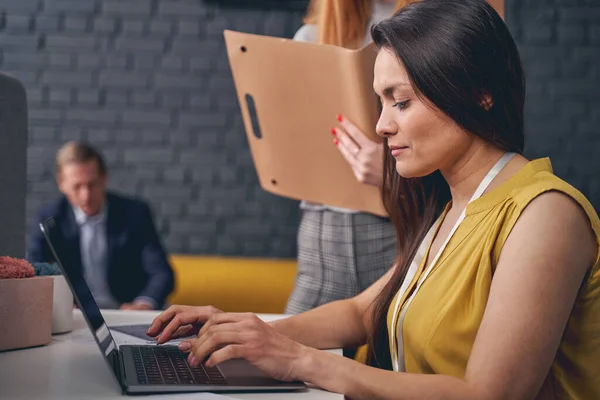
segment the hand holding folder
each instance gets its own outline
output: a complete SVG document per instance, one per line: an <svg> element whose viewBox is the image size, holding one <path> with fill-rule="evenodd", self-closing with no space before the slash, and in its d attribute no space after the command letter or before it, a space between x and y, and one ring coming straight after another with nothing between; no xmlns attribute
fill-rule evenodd
<svg viewBox="0 0 600 400"><path fill-rule="evenodd" d="M383 175L383 153L384 149L382 143L378 143L371 140L350 121L339 114L338 119L341 128L332 128L332 132L335 137L333 140L338 149L351 168L357 180L360 182L378 187L382 187Z"/></svg>
<svg viewBox="0 0 600 400"><path fill-rule="evenodd" d="M230 31L224 33L230 63L253 160L263 189L285 197L358 210L386 216L378 187L359 183L351 168L331 142L330 128L337 126L336 115L341 114L346 116L374 142L381 143L381 139L375 133L378 111L378 101L372 89L373 69L376 53L372 44L355 51L336 46L323 45Z"/></svg>

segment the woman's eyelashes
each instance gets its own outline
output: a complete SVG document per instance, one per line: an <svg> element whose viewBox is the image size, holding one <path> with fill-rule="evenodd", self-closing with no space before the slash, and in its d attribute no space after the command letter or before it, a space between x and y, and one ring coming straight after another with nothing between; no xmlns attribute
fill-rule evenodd
<svg viewBox="0 0 600 400"><path fill-rule="evenodd" d="M399 109L402 110L406 109L409 105L410 99L406 99L408 100L401 101L397 101L393 100L393 102L391 106ZM379 97L380 105L380 112L385 106L386 102L384 98L377 96Z"/></svg>
<svg viewBox="0 0 600 400"><path fill-rule="evenodd" d="M411 100L407 100L403 101L396 102L391 106L394 107L395 107L401 110L405 109L407 108L410 101Z"/></svg>

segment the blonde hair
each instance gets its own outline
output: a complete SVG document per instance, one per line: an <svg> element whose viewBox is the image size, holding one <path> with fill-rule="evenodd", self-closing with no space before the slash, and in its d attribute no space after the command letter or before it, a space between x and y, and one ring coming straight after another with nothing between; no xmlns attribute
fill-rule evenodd
<svg viewBox="0 0 600 400"><path fill-rule="evenodd" d="M106 173L106 164L100 152L88 144L74 141L69 141L60 148L56 157L56 167L57 173L60 173L62 167L69 164L83 164L92 161L96 161L98 165L99 171L102 175Z"/></svg>
<svg viewBox="0 0 600 400"><path fill-rule="evenodd" d="M318 34L318 43L334 45L355 49L362 45L368 24L371 17L373 2L374 0L311 0L306 17L304 19L304 23L317 25ZM408 4L416 0L396 0L396 11Z"/></svg>

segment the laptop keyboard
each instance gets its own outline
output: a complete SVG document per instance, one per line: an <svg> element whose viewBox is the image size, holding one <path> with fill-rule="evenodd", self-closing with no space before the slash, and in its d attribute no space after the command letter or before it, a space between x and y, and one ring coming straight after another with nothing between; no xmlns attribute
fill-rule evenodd
<svg viewBox="0 0 600 400"><path fill-rule="evenodd" d="M132 346L133 357L138 380L140 384L160 385L165 384L187 384L192 385L201 384L222 385L226 384L224 377L216 367L208 368L202 365L195 367L191 367L187 361L187 353L182 352L176 346Z"/></svg>

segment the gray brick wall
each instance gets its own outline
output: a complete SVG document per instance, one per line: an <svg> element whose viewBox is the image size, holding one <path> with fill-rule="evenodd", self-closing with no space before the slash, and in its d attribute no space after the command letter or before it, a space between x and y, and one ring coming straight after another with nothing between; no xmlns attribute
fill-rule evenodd
<svg viewBox="0 0 600 400"><path fill-rule="evenodd" d="M28 91L29 122L27 226L31 227L34 212L40 204L56 197L58 192L53 181L53 159L58 146L70 139L89 140L105 153L109 167L111 188L130 194L144 196L149 200L168 251L176 253L212 254L276 257L294 257L298 214L297 202L273 196L261 190L252 164L224 46L222 32L224 28L290 38L301 23L302 12L285 10L281 7L241 9L232 4L195 0L0 0L0 70L11 73L24 83Z"/></svg>
<svg viewBox="0 0 600 400"><path fill-rule="evenodd" d="M158 225L170 252L282 257L294 256L298 214L297 203L267 194L260 189L251 160L223 44L222 32L224 28L289 38L299 26L302 12L255 8L245 10L229 6L240 1L153 0L0 0L0 69L18 77L27 87L29 106L29 133L27 222L29 227L35 208L57 195L53 179L53 155L62 142L73 138L92 141L105 153L111 172L111 186L122 191L147 197L153 206ZM520 49L528 79L526 115L527 155L531 157L551 156L557 174L583 191L598 210L600 203L599 157L593 157L599 148L598 127L600 115L600 0L506 0L506 19ZM261 2L281 8L281 1Z"/></svg>
<svg viewBox="0 0 600 400"><path fill-rule="evenodd" d="M506 21L518 45L526 73L528 91L526 101L526 154L531 158L550 156L556 174L579 189L590 199L596 210L600 210L600 113L600 0L506 0Z"/></svg>

